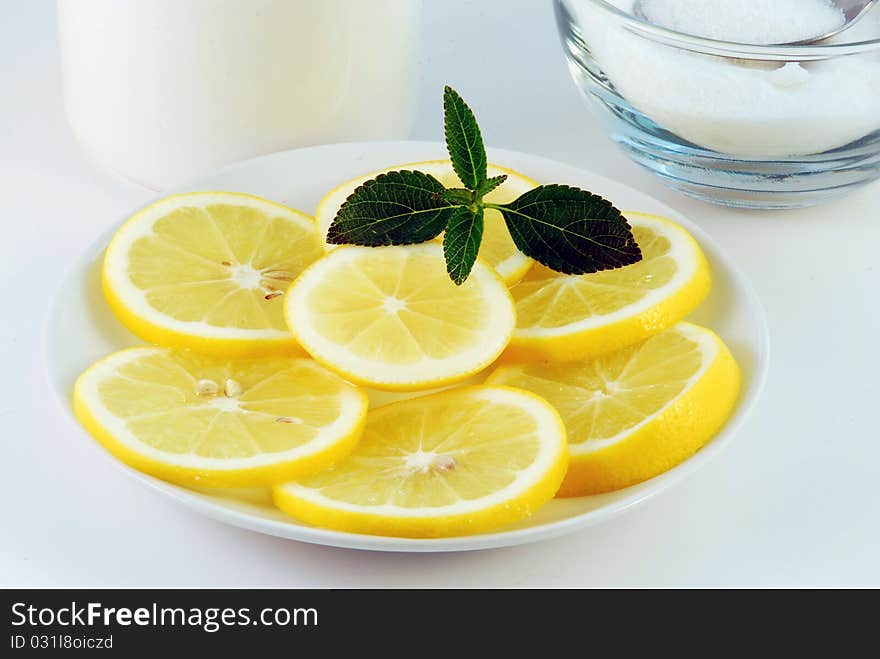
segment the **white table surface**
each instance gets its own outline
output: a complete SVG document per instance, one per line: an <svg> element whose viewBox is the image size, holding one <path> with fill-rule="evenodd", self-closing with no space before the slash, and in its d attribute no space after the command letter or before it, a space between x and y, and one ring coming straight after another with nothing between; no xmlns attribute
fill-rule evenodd
<svg viewBox="0 0 880 659"><path fill-rule="evenodd" d="M54 2L50 0L0 0L0 189L2 193L0 374L0 586L714 586L880 586L880 265L880 184L815 209L773 213L739 212L705 205L674 194L626 159L590 120L567 74L548 0L426 0L419 118L413 138L442 140L440 96L443 83L453 84L478 110L488 144L531 152L600 171L654 195L693 218L735 257L754 283L768 312L772 340L771 373L762 401L734 444L709 466L680 485L609 523L560 539L523 547L464 554L426 555L373 554L293 543L221 525L173 505L124 475L96 453L99 449L79 438L48 388L43 371L42 325L58 279L97 235L154 195L117 180L86 160L68 131L62 108Z"/></svg>

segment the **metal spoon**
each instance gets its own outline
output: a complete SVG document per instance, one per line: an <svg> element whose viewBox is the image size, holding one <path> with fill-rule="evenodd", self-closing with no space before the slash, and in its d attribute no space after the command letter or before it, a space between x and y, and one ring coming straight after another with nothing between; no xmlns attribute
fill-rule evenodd
<svg viewBox="0 0 880 659"><path fill-rule="evenodd" d="M850 27L865 15L867 11L877 4L880 0L831 0L832 4L839 8L844 15L845 20L841 26L830 32L800 41L770 45L786 46L795 45L806 45L819 42L837 35ZM649 21L643 10L643 0L636 0L633 10L633 15L642 20Z"/></svg>

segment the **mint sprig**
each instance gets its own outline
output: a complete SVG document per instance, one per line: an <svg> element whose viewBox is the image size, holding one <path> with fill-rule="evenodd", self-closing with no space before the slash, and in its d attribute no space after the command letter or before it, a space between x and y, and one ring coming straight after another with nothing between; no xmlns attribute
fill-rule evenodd
<svg viewBox="0 0 880 659"><path fill-rule="evenodd" d="M580 274L621 267L641 260L641 253L628 224L619 211L608 201L587 191L564 185L543 185L527 192L512 202L503 205L485 204L486 208L497 208L502 214L514 243L520 251L550 268L566 274Z"/></svg>
<svg viewBox="0 0 880 659"><path fill-rule="evenodd" d="M458 285L462 284L468 277L476 259L482 238L484 219L484 211L482 207L473 208L466 206L461 206L454 209L446 228L443 244L448 273L453 282Z"/></svg>
<svg viewBox="0 0 880 659"><path fill-rule="evenodd" d="M487 157L479 127L472 111L456 91L447 85L444 90L444 122L446 143L452 162L454 170L465 187L470 190L477 190L479 185L487 179Z"/></svg>
<svg viewBox="0 0 880 659"><path fill-rule="evenodd" d="M444 230L456 206L443 196L447 189L432 176L420 172L403 170L388 172L364 183L343 203L328 230L327 241L333 244L352 244L368 246L397 245L420 243L433 239Z"/></svg>
<svg viewBox="0 0 880 659"><path fill-rule="evenodd" d="M504 174L486 179L479 183L474 193L480 199L494 190L506 181L508 177L506 174Z"/></svg>
<svg viewBox="0 0 880 659"><path fill-rule="evenodd" d="M431 175L415 171L394 171L382 174L358 187L341 206L328 231L328 243L373 246L413 244L433 239L445 230L443 246L449 277L458 285L466 281L476 260L482 238L485 209L494 209L502 214L513 241L520 251L551 269L567 274L584 274L620 267L641 261L642 255L629 224L618 209L602 197L578 188L558 184L542 185L505 204L485 202L483 197L504 184L507 175L487 178L487 157L480 130L472 111L451 87L444 89L445 137L453 167L464 188L447 188Z"/></svg>

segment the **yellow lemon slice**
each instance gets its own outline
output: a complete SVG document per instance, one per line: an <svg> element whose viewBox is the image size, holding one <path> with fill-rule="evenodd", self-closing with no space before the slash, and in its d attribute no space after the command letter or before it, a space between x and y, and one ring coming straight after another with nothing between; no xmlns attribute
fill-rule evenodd
<svg viewBox="0 0 880 659"><path fill-rule="evenodd" d="M684 461L700 448L721 428L735 406L740 386L740 371L729 350L711 330L681 322L671 329L656 335L639 344L591 359L565 363L538 363L502 366L488 378L487 383L523 388L544 397L560 412L567 429L571 462L559 495L574 496L611 491L649 479Z"/></svg>
<svg viewBox="0 0 880 659"><path fill-rule="evenodd" d="M281 205L244 194L215 192L175 195L152 204L129 219L113 238L106 252L103 269L103 287L110 306L122 322L137 335L150 342L178 347L190 347L216 354L246 356L298 350L282 316L283 293L298 273L324 253L312 217Z"/></svg>
<svg viewBox="0 0 880 659"><path fill-rule="evenodd" d="M490 365L507 345L516 322L510 292L494 270L477 261L467 281L458 287L448 278L442 246L434 241L416 245L374 248L349 246L334 250L311 266L297 279L285 297L286 319L297 340L314 358L354 382L386 390L420 390L460 381Z"/></svg>
<svg viewBox="0 0 880 659"><path fill-rule="evenodd" d="M487 209L484 215L484 231L479 256L485 263L493 267L508 285L517 281L532 267L533 261L518 250L511 239L503 218L497 210ZM417 170L437 178L445 187L463 187L454 171L450 161L437 160L403 164L360 176L339 185L326 195L319 204L316 219L322 237L326 236L328 229L340 207L357 187L383 173L396 170ZM495 203L507 203L537 186L536 182L515 171L490 164L488 168L488 177L505 174L509 177L501 186L487 195L484 200ZM336 245L324 244L327 250L334 249Z"/></svg>
<svg viewBox="0 0 880 659"><path fill-rule="evenodd" d="M586 275L564 275L537 264L511 291L516 303L517 327L505 358L517 360L547 359L557 361L576 360L601 354L635 343L674 325L703 301L711 287L711 275L706 259L697 243L684 228L666 219L644 214L627 212L626 216L643 254L643 260L630 266Z"/></svg>
<svg viewBox="0 0 880 659"><path fill-rule="evenodd" d="M209 487L246 487L269 484L317 472L348 453L360 436L367 409L366 394L309 359L267 358L231 360L199 355L191 351L144 346L115 353L93 365L79 377L74 390L74 411L84 427L116 457L136 469L172 482Z"/></svg>
<svg viewBox="0 0 880 659"><path fill-rule="evenodd" d="M522 519L553 497L565 473L568 459L563 425L554 409L540 398L527 392L501 387L476 386L460 388L389 405L369 412L363 438L351 455L318 475L274 487L274 501L284 511L311 524L356 533L413 537L435 537L479 533Z"/></svg>

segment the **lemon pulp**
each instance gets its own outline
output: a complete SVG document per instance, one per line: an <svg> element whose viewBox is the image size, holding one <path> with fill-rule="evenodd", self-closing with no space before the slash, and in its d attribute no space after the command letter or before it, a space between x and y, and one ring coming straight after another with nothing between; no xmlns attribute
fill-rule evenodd
<svg viewBox="0 0 880 659"><path fill-rule="evenodd" d="M84 426L117 457L145 472L179 483L221 486L265 485L278 480L316 471L348 452L358 438L367 408L366 395L309 359L269 358L227 360L183 350L144 347L120 351L96 363L78 379L74 393L74 409Z"/></svg>
<svg viewBox="0 0 880 659"><path fill-rule="evenodd" d="M441 245L431 242L411 246L374 248L347 246L333 251L304 272L287 293L285 307L288 323L301 345L316 359L357 383L392 390L418 390L460 381L491 364L509 342L515 320L512 301L505 285L494 271L478 261L467 281L459 287L449 280Z"/></svg>
<svg viewBox="0 0 880 659"><path fill-rule="evenodd" d="M363 438L351 455L318 475L274 488L276 503L284 510L310 523L356 532L411 536L439 536L478 532L522 518L553 496L561 481L567 461L564 429L555 411L542 399L523 391L501 387L474 386L456 389L392 404L369 412Z"/></svg>
<svg viewBox="0 0 880 659"><path fill-rule="evenodd" d="M233 193L194 193L168 197L139 212L120 229L108 248L104 261L103 280L107 300L124 324L141 337L153 343L186 347L226 354L254 354L295 349L295 343L284 322L281 298L292 280L323 253L313 220L300 212L255 197Z"/></svg>
<svg viewBox="0 0 880 659"><path fill-rule="evenodd" d="M686 459L710 439L724 423L732 410L738 395L740 378L739 370L729 350L712 331L688 323L681 323L636 345L590 359L564 363L540 362L503 366L490 375L487 382L526 389L546 398L560 413L566 425L572 465L560 492L566 495L594 494L627 486L657 475Z"/></svg>
<svg viewBox="0 0 880 659"><path fill-rule="evenodd" d="M711 278L707 262L696 242L683 228L663 218L637 213L626 213L644 257L640 262L617 269L582 275L566 275L537 264L511 290L516 305L517 325L507 356L516 359L548 359L564 361L590 357L635 343L672 326L702 302L711 287Z"/></svg>

